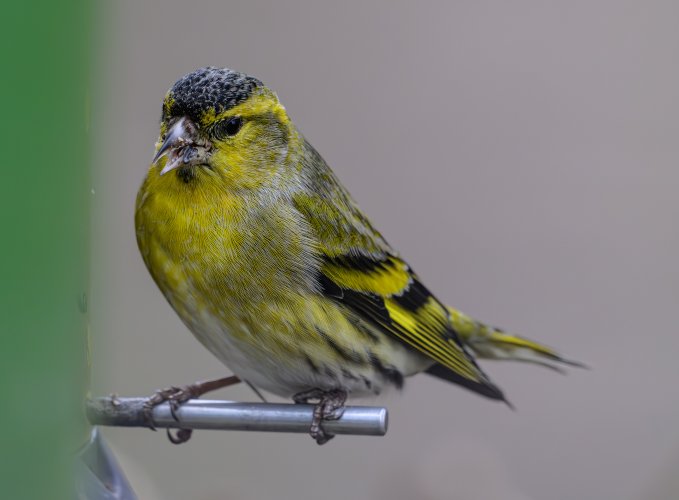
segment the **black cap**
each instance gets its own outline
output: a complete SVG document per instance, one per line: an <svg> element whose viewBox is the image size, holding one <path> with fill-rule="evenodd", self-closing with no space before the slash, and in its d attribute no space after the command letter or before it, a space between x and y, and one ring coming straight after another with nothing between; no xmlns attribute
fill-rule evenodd
<svg viewBox="0 0 679 500"><path fill-rule="evenodd" d="M216 113L222 112L245 101L257 87L263 86L262 82L251 76L225 68L206 67L199 69L184 76L173 85L169 92L170 107L164 106L162 119L165 120L170 117L177 116L187 116L195 122L199 121L201 116L207 111L212 110Z"/></svg>

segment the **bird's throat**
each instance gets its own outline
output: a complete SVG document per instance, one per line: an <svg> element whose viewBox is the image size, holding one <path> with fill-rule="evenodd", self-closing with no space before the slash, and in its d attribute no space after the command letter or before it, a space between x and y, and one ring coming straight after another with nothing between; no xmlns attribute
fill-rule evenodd
<svg viewBox="0 0 679 500"><path fill-rule="evenodd" d="M187 165L185 166L179 167L176 171L177 178L186 184L188 184L196 181L198 174L197 169L201 167L194 165Z"/></svg>

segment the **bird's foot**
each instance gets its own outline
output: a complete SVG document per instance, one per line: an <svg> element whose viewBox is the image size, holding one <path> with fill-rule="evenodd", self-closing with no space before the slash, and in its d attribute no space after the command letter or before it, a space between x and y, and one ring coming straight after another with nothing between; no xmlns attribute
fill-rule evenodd
<svg viewBox="0 0 679 500"><path fill-rule="evenodd" d="M327 432L323 429L322 424L323 420L337 420L343 415L347 396L347 391L341 389L337 389L326 391L319 389L314 389L293 395L293 399L296 404L314 404L313 416L310 428L310 436L320 445L324 444L335 436Z"/></svg>
<svg viewBox="0 0 679 500"><path fill-rule="evenodd" d="M219 379L195 383L182 387L173 386L157 391L150 397L146 401L143 406L143 411L144 417L150 429L156 431L156 426L153 417L153 409L157 406L165 402L169 403L171 414L175 421L179 422L177 411L181 405L191 399L197 398L209 392L238 383L241 380L236 376L230 376ZM179 428L174 436L168 427L166 430L168 438L173 444L181 444L189 440L192 434L192 429Z"/></svg>

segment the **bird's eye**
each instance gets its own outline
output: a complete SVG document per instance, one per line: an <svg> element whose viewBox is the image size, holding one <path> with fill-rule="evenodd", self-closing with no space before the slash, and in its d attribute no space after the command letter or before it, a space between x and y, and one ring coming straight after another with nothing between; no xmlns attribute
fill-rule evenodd
<svg viewBox="0 0 679 500"><path fill-rule="evenodd" d="M216 124L214 130L214 134L219 138L229 137L236 135L241 128L243 123L243 121L241 117L236 116L220 122Z"/></svg>

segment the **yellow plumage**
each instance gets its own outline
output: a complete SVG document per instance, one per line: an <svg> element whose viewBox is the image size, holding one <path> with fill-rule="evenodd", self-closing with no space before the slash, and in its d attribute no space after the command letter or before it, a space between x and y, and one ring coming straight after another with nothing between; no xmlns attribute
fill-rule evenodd
<svg viewBox="0 0 679 500"><path fill-rule="evenodd" d="M275 94L254 78L225 69L204 68L186 76L173 85L165 99L156 157L138 194L135 220L139 247L147 267L166 298L196 337L244 381L286 397L312 390L345 394L378 393L387 385L401 386L405 377L424 370L497 400L505 397L480 369L469 351L485 357L527 359L528 352L541 361L565 361L552 351L535 343L491 329L442 304L425 287L412 270L373 227L323 160L294 126ZM322 434L314 436L322 443L326 438Z"/></svg>

